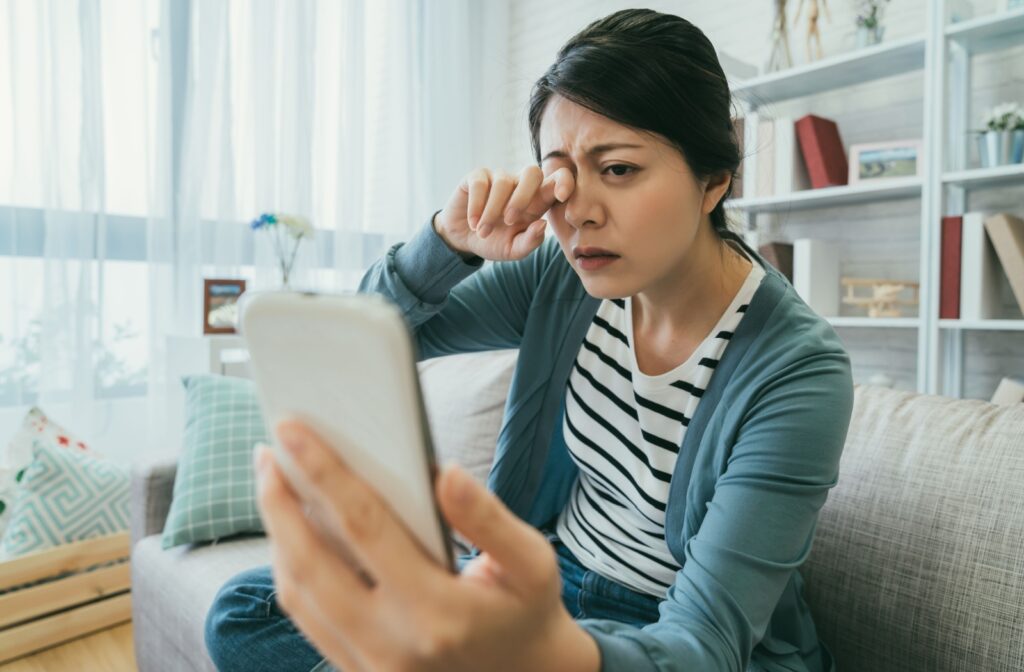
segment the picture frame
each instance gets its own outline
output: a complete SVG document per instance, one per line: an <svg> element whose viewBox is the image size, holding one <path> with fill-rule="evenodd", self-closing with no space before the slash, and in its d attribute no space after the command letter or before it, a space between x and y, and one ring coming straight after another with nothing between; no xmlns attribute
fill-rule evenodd
<svg viewBox="0 0 1024 672"><path fill-rule="evenodd" d="M236 279L206 278L204 282L203 334L232 334L237 333L237 304L239 299L246 290L246 280Z"/></svg>
<svg viewBox="0 0 1024 672"><path fill-rule="evenodd" d="M923 163L923 146L920 138L895 141L855 144L850 146L848 168L848 184L853 185L864 182L876 182L882 180L902 179L920 175Z"/></svg>

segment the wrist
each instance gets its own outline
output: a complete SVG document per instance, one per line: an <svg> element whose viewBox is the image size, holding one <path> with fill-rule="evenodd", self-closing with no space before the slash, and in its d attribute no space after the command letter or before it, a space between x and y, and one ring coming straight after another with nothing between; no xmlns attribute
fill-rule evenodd
<svg viewBox="0 0 1024 672"><path fill-rule="evenodd" d="M599 672L601 665L600 649L593 637L574 620L563 608L556 624L549 629L550 637L546 638L546 643L540 656L543 663L532 669L541 669L556 670L560 672Z"/></svg>
<svg viewBox="0 0 1024 672"><path fill-rule="evenodd" d="M477 255L462 250L455 246L448 237L443 226L438 225L438 216L444 211L440 210L435 212L431 220L432 228L436 234L448 248L457 254L466 262L471 262L477 259Z"/></svg>

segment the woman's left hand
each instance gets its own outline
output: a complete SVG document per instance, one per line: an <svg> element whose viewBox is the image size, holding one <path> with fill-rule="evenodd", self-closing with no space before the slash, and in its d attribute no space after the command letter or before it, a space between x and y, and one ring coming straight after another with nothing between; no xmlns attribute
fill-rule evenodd
<svg viewBox="0 0 1024 672"><path fill-rule="evenodd" d="M313 486L319 507L337 524L360 562L375 579L372 588L319 535L303 513L303 506L264 447L257 454L258 502L270 542L277 602L322 654L340 670L599 670L600 656L596 643L572 618L562 603L559 572L554 551L544 536L510 512L494 495L459 468L446 468L436 481L436 497L447 522L483 551L456 576L431 559L376 492L352 472L320 438L299 422L283 421L277 428L278 437Z"/></svg>

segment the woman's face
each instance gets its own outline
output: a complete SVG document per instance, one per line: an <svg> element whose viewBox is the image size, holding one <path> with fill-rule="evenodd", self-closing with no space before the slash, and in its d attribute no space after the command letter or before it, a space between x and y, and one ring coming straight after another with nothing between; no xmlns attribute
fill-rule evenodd
<svg viewBox="0 0 1024 672"><path fill-rule="evenodd" d="M620 298L663 287L668 283L685 281L693 260L716 239L707 216L727 188L728 180L705 191L704 185L697 181L679 151L656 136L635 131L572 102L555 94L549 101L542 118L539 136L543 172L546 176L565 166L575 175L575 188L566 202L557 204L545 215L565 255L590 295L600 298ZM588 258L579 256L580 248L600 248L616 256Z"/></svg>

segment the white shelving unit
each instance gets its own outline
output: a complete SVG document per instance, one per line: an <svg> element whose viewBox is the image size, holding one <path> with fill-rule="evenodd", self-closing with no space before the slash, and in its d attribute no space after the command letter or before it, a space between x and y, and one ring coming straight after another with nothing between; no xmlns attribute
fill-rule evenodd
<svg viewBox="0 0 1024 672"><path fill-rule="evenodd" d="M745 213L748 229L756 234L758 214L873 203L884 200L920 199L920 294L919 317L891 319L856 317L829 317L829 322L838 328L916 329L918 337L917 360L917 391L962 397L964 334L973 330L1007 331L1006 338L1017 338L1024 330L1024 320L1001 320L969 321L939 319L940 217L964 213L968 191L1021 184L1024 194L1024 164L982 169L968 167L969 146L970 57L1024 44L1024 8L1006 11L947 26L945 1L930 2L924 35L884 43L798 67L733 83L732 94L750 113L767 104L828 92L919 70L923 77L923 164L919 176L882 183L835 187L764 197L746 197L727 203L727 208ZM756 125L748 123L744 132L752 146L757 146Z"/></svg>

